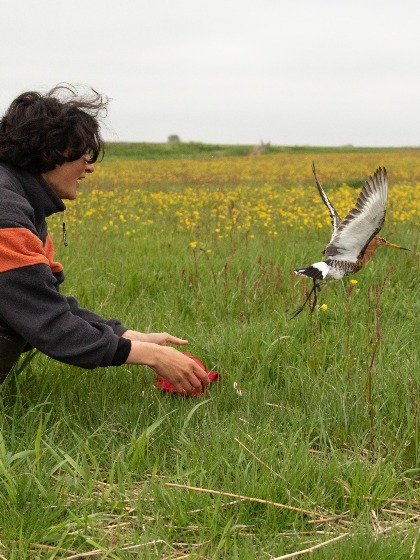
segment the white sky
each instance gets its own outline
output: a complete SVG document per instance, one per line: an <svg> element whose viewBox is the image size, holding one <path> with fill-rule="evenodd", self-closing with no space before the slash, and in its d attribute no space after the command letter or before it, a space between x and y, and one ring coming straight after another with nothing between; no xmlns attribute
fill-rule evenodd
<svg viewBox="0 0 420 560"><path fill-rule="evenodd" d="M178 134L182 140L227 144L258 144L262 140L277 145L293 145L420 146L420 0L72 0L68 2L57 0L0 0L1 27L0 40L0 113L20 93L27 90L47 90L60 82L92 87L112 98L104 134L106 140L165 142L170 134Z"/></svg>

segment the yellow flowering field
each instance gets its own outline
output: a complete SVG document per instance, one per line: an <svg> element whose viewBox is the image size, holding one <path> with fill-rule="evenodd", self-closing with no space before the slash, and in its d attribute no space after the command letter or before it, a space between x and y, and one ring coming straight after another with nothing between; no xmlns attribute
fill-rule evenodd
<svg viewBox="0 0 420 560"><path fill-rule="evenodd" d="M251 235L256 232L274 236L286 229L330 228L329 215L318 194L312 173L312 159L316 162L318 177L341 216L345 215L354 204L362 184L380 166L386 166L390 184L388 202L387 222L417 222L420 214L420 151L415 149L373 153L285 154L229 158L140 161L121 160L97 164L95 174L82 181L77 202L68 204L67 223L85 223L87 219L95 220L95 227L105 233L112 231L130 235L143 234L153 224L154 231L187 232L198 235L205 232L222 237L231 235L233 230ZM58 221L53 227L60 227Z"/></svg>

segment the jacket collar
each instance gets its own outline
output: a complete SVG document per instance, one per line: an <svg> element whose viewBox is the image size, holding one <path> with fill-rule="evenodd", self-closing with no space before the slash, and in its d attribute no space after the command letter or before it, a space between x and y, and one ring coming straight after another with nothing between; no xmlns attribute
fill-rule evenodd
<svg viewBox="0 0 420 560"><path fill-rule="evenodd" d="M27 199L37 215L47 217L55 213L64 211L66 207L64 203L48 185L41 175L36 175L14 167L1 161L0 162L0 173L4 170L10 174L14 178L18 180L24 192Z"/></svg>

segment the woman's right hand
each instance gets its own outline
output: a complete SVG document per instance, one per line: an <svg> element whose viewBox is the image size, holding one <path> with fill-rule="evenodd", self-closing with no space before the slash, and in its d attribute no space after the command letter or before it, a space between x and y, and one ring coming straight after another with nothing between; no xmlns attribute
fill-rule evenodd
<svg viewBox="0 0 420 560"><path fill-rule="evenodd" d="M191 395L195 389L200 394L210 382L207 373L193 360L181 352L170 346L165 346L149 342L132 341L132 345L131 350L126 362L128 364L146 365L150 367L158 374L169 381L180 394Z"/></svg>

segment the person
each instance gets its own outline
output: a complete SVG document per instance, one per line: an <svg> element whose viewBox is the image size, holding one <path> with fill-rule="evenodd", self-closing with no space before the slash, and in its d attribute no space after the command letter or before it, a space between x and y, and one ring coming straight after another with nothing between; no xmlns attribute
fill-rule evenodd
<svg viewBox="0 0 420 560"><path fill-rule="evenodd" d="M93 89L81 96L72 85L59 85L46 93L30 91L21 94L12 102L0 121L0 378L3 381L22 353L34 348L56 360L86 369L127 364L147 365L174 386L177 392L187 395L203 391L209 382L207 375L195 361L169 344L184 346L188 341L166 333L145 333L127 328L117 319L106 319L91 311L80 306L76 298L62 295L60 287L64 279L63 266L54 260L54 247L47 228L46 217L65 211L64 200L76 199L80 180L94 171L94 164L104 153L104 144L100 130L101 118L107 112L108 99Z"/></svg>

